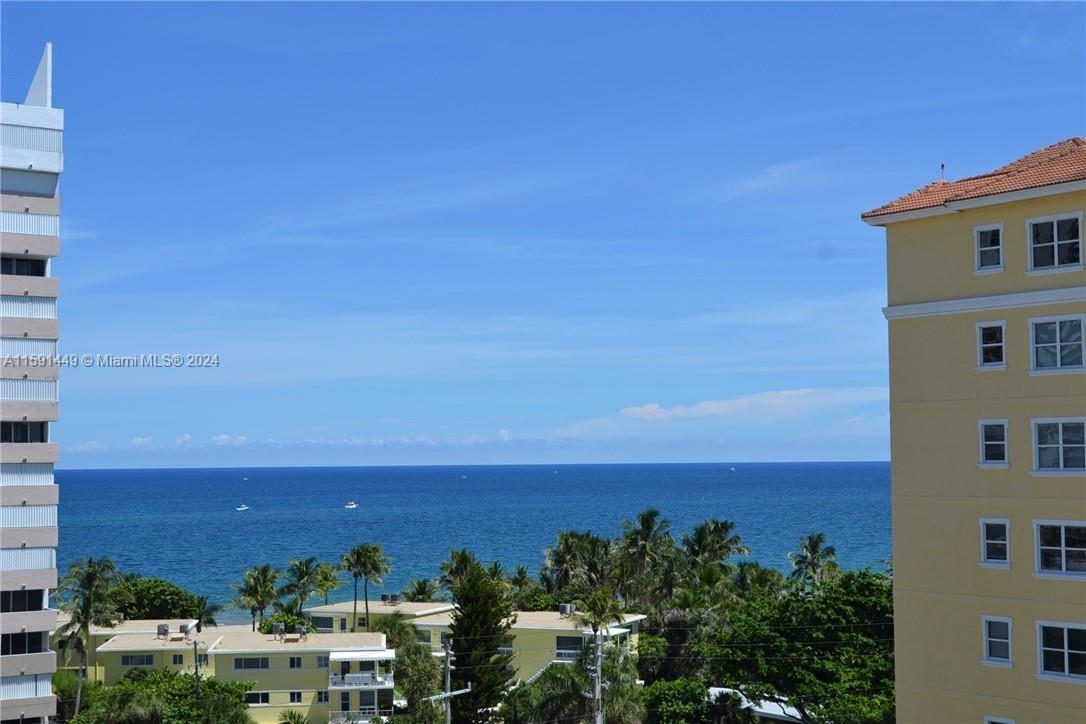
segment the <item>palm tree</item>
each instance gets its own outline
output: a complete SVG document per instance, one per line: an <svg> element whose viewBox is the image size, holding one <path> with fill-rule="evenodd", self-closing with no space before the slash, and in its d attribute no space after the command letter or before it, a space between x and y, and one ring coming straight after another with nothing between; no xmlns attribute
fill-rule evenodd
<svg viewBox="0 0 1086 724"><path fill-rule="evenodd" d="M244 574L242 583L231 585L238 595L235 603L236 607L248 609L252 617L252 629L256 631L257 615L263 621L266 609L279 600L280 596L277 588L280 572L276 570L268 563L248 569Z"/></svg>
<svg viewBox="0 0 1086 724"><path fill-rule="evenodd" d="M727 566L727 560L733 556L749 553L749 548L743 544L740 536L734 533L735 525L733 521L714 519L709 519L698 525L688 534L683 536L683 549L690 564L695 567L704 567L712 565Z"/></svg>
<svg viewBox="0 0 1086 724"><path fill-rule="evenodd" d="M205 626L217 626L216 615L220 613L223 609L223 605L216 603L210 603L207 596L198 596L196 599L196 609L194 618L197 620L197 632L201 632Z"/></svg>
<svg viewBox="0 0 1086 724"><path fill-rule="evenodd" d="M533 582L525 565L518 565L514 572L509 579L509 583L518 594L531 586Z"/></svg>
<svg viewBox="0 0 1086 724"><path fill-rule="evenodd" d="M396 612L376 620L371 628L372 631L385 634L387 644L387 648L398 649L417 640L415 627L407 622L407 618L403 613Z"/></svg>
<svg viewBox="0 0 1086 724"><path fill-rule="evenodd" d="M291 595L297 597L303 607L305 602L317 589L320 564L316 556L311 556L304 559L293 559L289 562L286 572L286 582L279 588L279 596L285 596Z"/></svg>
<svg viewBox="0 0 1086 724"><path fill-rule="evenodd" d="M449 559L441 563L442 575L438 578L439 585L446 590L450 590L457 579L472 569L478 562L474 553L465 548L451 551Z"/></svg>
<svg viewBox="0 0 1086 724"><path fill-rule="evenodd" d="M404 600L412 602L429 602L434 600L437 596L439 592L439 588L434 581L427 579L412 579L405 590L401 594Z"/></svg>
<svg viewBox="0 0 1086 724"><path fill-rule="evenodd" d="M643 575L655 565L666 550L672 547L674 542L669 532L670 522L660 517L660 511L650 508L638 514L634 522L624 521L623 526L624 531L621 543L622 553L633 565L634 569L638 575Z"/></svg>
<svg viewBox="0 0 1086 724"><path fill-rule="evenodd" d="M277 724L310 724L310 720L308 716L302 712L295 710L282 710L279 715L277 720Z"/></svg>
<svg viewBox="0 0 1086 724"><path fill-rule="evenodd" d="M800 550L789 554L794 570L788 575L789 579L817 583L822 582L832 571L836 570L836 549L832 546L826 546L826 537L824 533L812 533L800 539Z"/></svg>
<svg viewBox="0 0 1086 724"><path fill-rule="evenodd" d="M90 630L92 626L114 626L114 614L111 594L119 579L117 570L111 559L104 557L96 560L91 558L73 563L58 588L58 596L63 599L62 609L69 615L69 620L59 628L57 634L58 647L68 660L74 650L80 657L74 715L80 712L82 690L87 671L88 648L91 640Z"/></svg>
<svg viewBox="0 0 1086 724"><path fill-rule="evenodd" d="M342 581L340 577L340 569L335 565L328 563L320 563L316 572L314 590L317 594L322 596L325 605L328 605L329 593L342 585Z"/></svg>
<svg viewBox="0 0 1086 724"><path fill-rule="evenodd" d="M592 630L595 649L595 666L602 666L602 639L601 632L605 630L612 624L621 623L625 620L622 607L609 588L596 589L585 601L577 601L577 611L574 615L574 620ZM594 692L592 713L596 715L602 712L602 692L599 686L599 679L596 679Z"/></svg>
<svg viewBox="0 0 1086 724"><path fill-rule="evenodd" d="M391 568L388 557L383 554L380 545L364 543L358 545L345 554L342 560L341 567L352 575L354 584L354 601L351 632L356 631L357 617L358 581L361 577L364 584L366 630L368 631L370 623L368 589L369 582L380 584L384 576L391 572Z"/></svg>

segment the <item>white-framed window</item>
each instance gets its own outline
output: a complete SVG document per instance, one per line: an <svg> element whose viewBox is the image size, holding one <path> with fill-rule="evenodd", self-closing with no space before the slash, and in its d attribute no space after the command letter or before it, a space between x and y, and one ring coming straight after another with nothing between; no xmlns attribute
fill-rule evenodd
<svg viewBox="0 0 1086 724"><path fill-rule="evenodd" d="M1076 623L1037 621L1038 652L1038 676L1065 679L1086 682L1086 623Z"/></svg>
<svg viewBox="0 0 1086 724"><path fill-rule="evenodd" d="M172 665L177 666L181 666L184 662L184 658L183 654L178 654L176 653L172 655Z"/></svg>
<svg viewBox="0 0 1086 724"><path fill-rule="evenodd" d="M270 692L246 692L246 703L251 706L268 705L270 702Z"/></svg>
<svg viewBox="0 0 1086 724"><path fill-rule="evenodd" d="M289 656L289 669L298 669L302 668L302 656Z"/></svg>
<svg viewBox="0 0 1086 724"><path fill-rule="evenodd" d="M318 690L316 699L317 703L329 703L329 692L326 690Z"/></svg>
<svg viewBox="0 0 1086 724"><path fill-rule="evenodd" d="M983 648L983 663L1008 667L1012 665L1012 657L1011 644L1013 623L1010 617L982 616Z"/></svg>
<svg viewBox="0 0 1086 724"><path fill-rule="evenodd" d="M294 704L298 704L302 703L302 692L298 691L290 691L289 694L289 703Z"/></svg>
<svg viewBox="0 0 1086 724"><path fill-rule="evenodd" d="M206 653L197 653L196 660L198 666L205 667L209 664L209 655Z"/></svg>
<svg viewBox="0 0 1086 724"><path fill-rule="evenodd" d="M981 564L987 567L995 567L1006 568L1010 567L1009 544L1009 533L1010 523L1009 519L980 518L981 547Z"/></svg>
<svg viewBox="0 0 1086 724"><path fill-rule="evenodd" d="M982 724L1016 724L1015 720L1010 718L994 716L985 716Z"/></svg>
<svg viewBox="0 0 1086 724"><path fill-rule="evenodd" d="M998 467L1002 468L1008 466L1008 420L978 420L979 446L979 465L986 467Z"/></svg>
<svg viewBox="0 0 1086 724"><path fill-rule="evenodd" d="M1005 321L987 321L976 323L977 347L977 369L1006 369L1005 346Z"/></svg>
<svg viewBox="0 0 1086 724"><path fill-rule="evenodd" d="M1086 370L1084 363L1086 356L1086 341L1083 336L1086 329L1086 315L1035 318L1030 320L1031 349L1031 372L1078 371Z"/></svg>
<svg viewBox="0 0 1086 724"><path fill-rule="evenodd" d="M1029 270L1034 271L1073 269L1083 268L1082 245L1082 212L1027 219L1027 237L1029 241Z"/></svg>
<svg viewBox="0 0 1086 724"><path fill-rule="evenodd" d="M329 656L323 656L319 655L316 657L317 661L317 669L325 669L329 668Z"/></svg>
<svg viewBox="0 0 1086 724"><path fill-rule="evenodd" d="M1040 575L1048 575L1074 577L1086 577L1086 521L1034 520L1036 551L1036 573Z"/></svg>
<svg viewBox="0 0 1086 724"><path fill-rule="evenodd" d="M1003 270L1002 244L1003 224L993 224L974 227L975 257L975 271L981 273L999 272Z"/></svg>
<svg viewBox="0 0 1086 724"><path fill-rule="evenodd" d="M1061 474L1080 475L1086 473L1086 418L1047 418L1032 420L1034 432L1034 474Z"/></svg>

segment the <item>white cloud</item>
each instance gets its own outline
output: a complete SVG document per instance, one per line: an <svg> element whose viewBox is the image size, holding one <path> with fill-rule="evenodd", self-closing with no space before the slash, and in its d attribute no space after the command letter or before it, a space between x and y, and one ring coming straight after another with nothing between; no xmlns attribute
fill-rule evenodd
<svg viewBox="0 0 1086 724"><path fill-rule="evenodd" d="M88 440L75 443L67 447L67 451L75 453L101 453L109 451L110 447L98 441Z"/></svg>
<svg viewBox="0 0 1086 724"><path fill-rule="evenodd" d="M177 437L175 442L175 446L179 448L187 448L192 446L193 442L193 434L186 433Z"/></svg>
<svg viewBox="0 0 1086 724"><path fill-rule="evenodd" d="M248 438L243 435L220 434L212 437L211 440L213 445L220 446L237 446L244 445L248 442Z"/></svg>
<svg viewBox="0 0 1086 724"><path fill-rule="evenodd" d="M757 172L746 177L734 180L723 185L720 190L720 197L724 200L732 200L764 192L790 187L800 182L809 183L813 165L812 160L796 160L767 166Z"/></svg>
<svg viewBox="0 0 1086 724"><path fill-rule="evenodd" d="M793 420L798 417L809 417L815 413L838 408L847 408L868 403L888 400L888 393L885 387L825 389L806 388L764 392L727 399L701 401L688 405L677 405L669 408L656 403L624 408L619 413L623 417L649 421L663 421L707 418L724 419L746 422L771 422L781 420Z"/></svg>
<svg viewBox="0 0 1086 724"><path fill-rule="evenodd" d="M130 446L134 449L149 449L153 448L153 442L152 437L148 436L144 437L138 436L134 436L130 442Z"/></svg>

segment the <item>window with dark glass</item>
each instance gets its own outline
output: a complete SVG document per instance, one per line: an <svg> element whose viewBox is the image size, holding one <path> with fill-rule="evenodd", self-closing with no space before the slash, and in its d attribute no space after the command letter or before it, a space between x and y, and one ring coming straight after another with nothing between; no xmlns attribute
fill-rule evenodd
<svg viewBox="0 0 1086 724"><path fill-rule="evenodd" d="M0 442L7 443L40 443L48 441L48 422L5 421L0 424Z"/></svg>
<svg viewBox="0 0 1086 724"><path fill-rule="evenodd" d="M1063 624L1040 625L1041 673L1086 679L1086 626Z"/></svg>
<svg viewBox="0 0 1086 724"><path fill-rule="evenodd" d="M1079 218L1074 216L1030 222L1031 266L1034 269L1057 268L1061 266L1073 266L1082 264L1081 233Z"/></svg>
<svg viewBox="0 0 1086 724"><path fill-rule="evenodd" d="M1035 424L1036 434L1036 457L1038 470L1086 470L1086 422L1076 421L1050 421Z"/></svg>
<svg viewBox="0 0 1086 724"><path fill-rule="evenodd" d="M48 634L44 632L17 632L15 633L7 633L0 635L0 655L16 655L41 653L48 650Z"/></svg>
<svg viewBox="0 0 1086 724"><path fill-rule="evenodd" d="M1009 563L1008 538L1008 523L1001 521L984 521L982 525L983 537L983 562L1002 565Z"/></svg>
<svg viewBox="0 0 1086 724"><path fill-rule="evenodd" d="M998 226L993 228L984 228L976 230L977 258L977 270L998 269L1002 267L1001 242L1001 230Z"/></svg>
<svg viewBox="0 0 1086 724"><path fill-rule="evenodd" d="M1001 366L1005 364L1004 347L1004 325L1000 323L979 326L979 361L981 366Z"/></svg>
<svg viewBox="0 0 1086 724"><path fill-rule="evenodd" d="M45 597L43 590L0 591L0 613L35 611L44 610Z"/></svg>
<svg viewBox="0 0 1086 724"><path fill-rule="evenodd" d="M1079 575L1086 575L1086 525L1040 524L1038 528L1038 558L1040 571L1047 573Z"/></svg>
<svg viewBox="0 0 1086 724"><path fill-rule="evenodd" d="M246 692L246 703L250 705L254 705L269 704L270 700L269 692Z"/></svg>
<svg viewBox="0 0 1086 724"><path fill-rule="evenodd" d="M33 276L44 277L46 273L46 261L42 259L38 259L23 257L4 256L0 258L0 273L7 275Z"/></svg>
<svg viewBox="0 0 1086 724"><path fill-rule="evenodd" d="M1061 319L1037 321L1033 323L1033 353L1034 369L1040 370L1047 369L1080 368L1084 367L1084 355L1086 355L1086 343L1083 332L1084 318Z"/></svg>

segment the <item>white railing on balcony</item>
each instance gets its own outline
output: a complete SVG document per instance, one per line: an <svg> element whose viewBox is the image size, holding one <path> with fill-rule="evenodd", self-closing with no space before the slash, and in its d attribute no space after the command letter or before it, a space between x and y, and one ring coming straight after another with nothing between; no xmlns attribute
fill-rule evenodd
<svg viewBox="0 0 1086 724"><path fill-rule="evenodd" d="M50 297L0 295L0 316L42 319L56 319L56 298Z"/></svg>
<svg viewBox="0 0 1086 724"><path fill-rule="evenodd" d="M43 485L54 485L53 463L0 463L0 486Z"/></svg>
<svg viewBox="0 0 1086 724"><path fill-rule="evenodd" d="M38 379L34 378L20 379L2 378L0 382L0 400L7 401L34 402L57 402L57 379Z"/></svg>
<svg viewBox="0 0 1086 724"><path fill-rule="evenodd" d="M53 236L58 236L60 231L58 215L11 211L0 211L0 230L4 233Z"/></svg>
<svg viewBox="0 0 1086 724"><path fill-rule="evenodd" d="M342 675L334 674L329 674L329 688L349 688L356 687L361 688L365 687L384 688L394 686L394 675L390 673L380 674L369 672Z"/></svg>
<svg viewBox="0 0 1086 724"><path fill-rule="evenodd" d="M569 650L558 649L555 653L554 661L565 662L571 662L576 661L581 652L581 649Z"/></svg>
<svg viewBox="0 0 1086 724"><path fill-rule="evenodd" d="M63 151L63 132L56 129L34 127L30 126L14 125L5 123L0 126L0 145L6 148L43 151L59 153Z"/></svg>
<svg viewBox="0 0 1086 724"><path fill-rule="evenodd" d="M45 527L56 527L58 522L56 505L5 505L0 507L0 528L22 528Z"/></svg>
<svg viewBox="0 0 1086 724"><path fill-rule="evenodd" d="M41 569L51 569L56 568L56 551L52 548L25 548L11 549L5 548L0 550L0 571L34 570Z"/></svg>
<svg viewBox="0 0 1086 724"><path fill-rule="evenodd" d="M369 724L375 717L380 716L387 721L393 714L393 709L378 709L376 706L353 711L333 711L329 713L329 724Z"/></svg>

